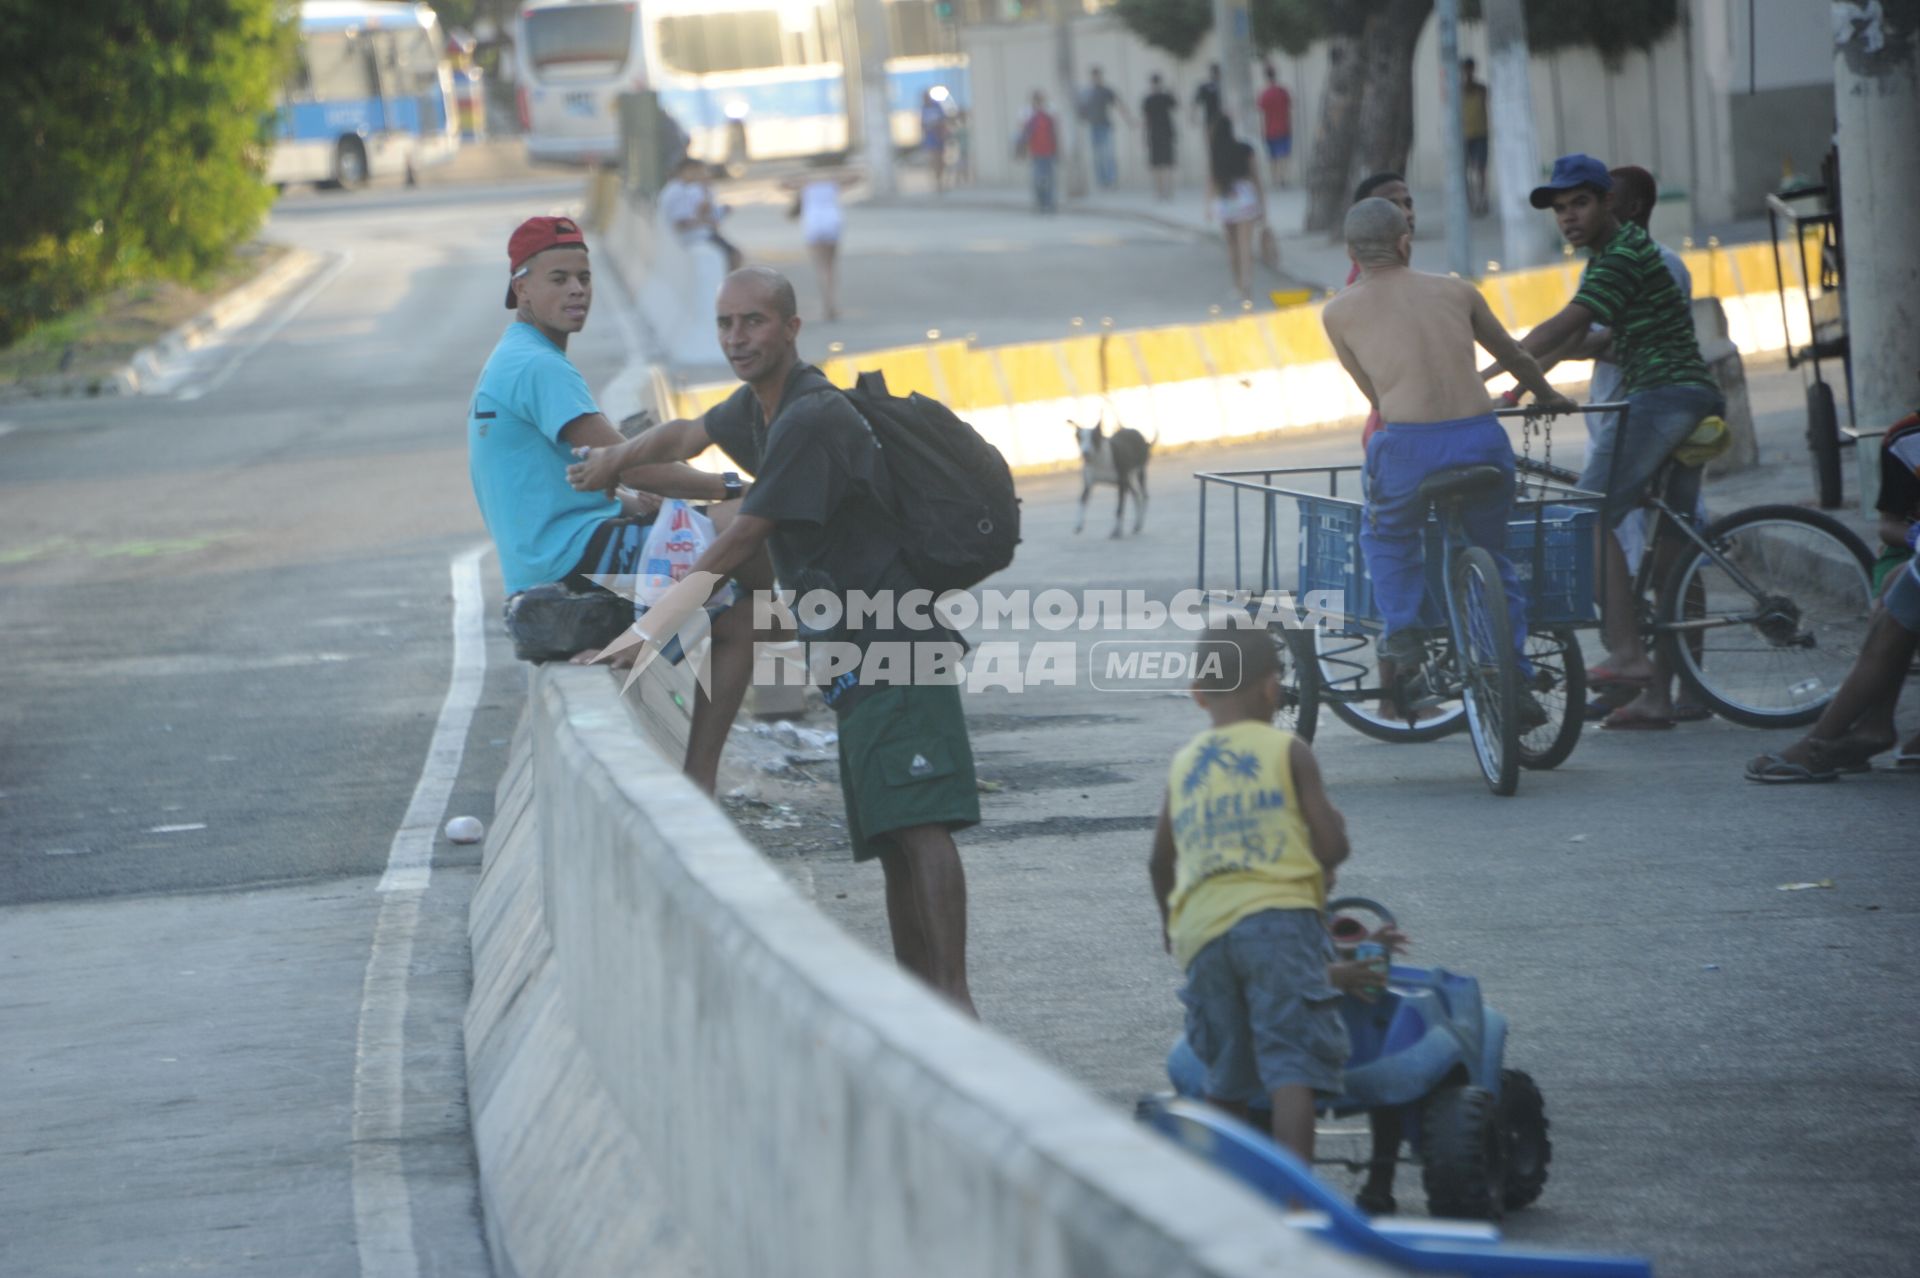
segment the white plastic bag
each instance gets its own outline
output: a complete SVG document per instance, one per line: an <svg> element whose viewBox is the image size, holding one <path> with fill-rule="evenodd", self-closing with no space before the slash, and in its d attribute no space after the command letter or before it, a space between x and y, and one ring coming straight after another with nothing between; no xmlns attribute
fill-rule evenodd
<svg viewBox="0 0 1920 1278"><path fill-rule="evenodd" d="M710 520L680 499L672 499L661 504L643 548L634 597L641 610L655 606L672 586L686 577L699 557L717 536Z"/></svg>

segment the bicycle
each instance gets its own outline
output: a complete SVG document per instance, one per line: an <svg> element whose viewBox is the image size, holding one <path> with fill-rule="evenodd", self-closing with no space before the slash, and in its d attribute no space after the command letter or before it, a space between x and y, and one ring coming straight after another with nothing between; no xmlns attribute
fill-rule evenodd
<svg viewBox="0 0 1920 1278"><path fill-rule="evenodd" d="M1230 488L1234 504L1234 587L1239 591L1247 575L1240 512L1243 493L1260 493L1264 507L1259 580L1263 597L1278 587L1280 544L1277 504L1284 497L1301 507L1298 588L1310 606L1324 592L1340 602L1308 626L1287 628L1283 637L1290 655L1281 725L1311 740L1323 700L1342 720L1383 741L1425 741L1468 730L1483 777L1496 795L1514 794L1521 768L1551 768L1566 760L1577 742L1584 713L1585 668L1570 625L1592 621L1591 577L1577 566L1590 561L1596 495L1545 483L1511 528L1531 538L1535 584L1554 582L1548 607L1535 609L1526 643L1532 673L1523 687L1503 586L1493 554L1467 541L1461 511L1499 498L1511 475L1496 465L1438 471L1421 485L1419 498L1439 513L1429 525L1427 556L1430 604L1425 624L1406 633L1419 644L1410 674L1421 690L1415 709L1433 717L1412 723L1373 706L1396 693L1379 682L1366 647L1376 644L1383 625L1372 607L1371 585L1356 546L1362 503L1339 496L1341 476L1357 465L1202 474L1200 584L1209 587L1206 559L1206 504L1209 485ZM1276 476L1324 475L1328 490L1325 495L1275 486ZM1521 724L1522 692L1531 694L1547 712L1544 724Z"/></svg>
<svg viewBox="0 0 1920 1278"><path fill-rule="evenodd" d="M1696 528L1691 514L1675 510L1664 496L1676 460L1669 458L1656 474L1644 505L1655 523L1630 585L1641 639L1694 694L1728 721L1755 728L1785 728L1813 723L1854 664L1875 602L1871 584L1872 556L1862 539L1830 515L1792 505L1764 504L1738 510ZM1520 475L1555 484L1574 483L1578 477L1550 462L1516 461ZM1591 407L1625 410L1623 404Z"/></svg>

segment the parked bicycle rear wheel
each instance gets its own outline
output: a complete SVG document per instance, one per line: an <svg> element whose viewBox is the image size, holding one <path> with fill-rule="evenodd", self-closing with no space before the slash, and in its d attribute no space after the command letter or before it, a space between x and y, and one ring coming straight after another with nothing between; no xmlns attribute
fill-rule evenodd
<svg viewBox="0 0 1920 1278"><path fill-rule="evenodd" d="M1282 679L1282 703L1275 725L1311 743L1316 730L1321 696L1321 683L1314 643L1314 631L1276 628L1273 632L1274 641L1279 645L1285 664Z"/></svg>
<svg viewBox="0 0 1920 1278"><path fill-rule="evenodd" d="M1873 604L1870 555L1862 540L1832 517L1795 506L1769 505L1741 510L1711 524L1701 535L1725 563L1690 544L1669 571L1657 610L1666 657L1688 687L1729 720L1751 727L1776 728L1811 724L1832 697L1860 654ZM1689 590L1697 590L1691 622L1684 607Z"/></svg>
<svg viewBox="0 0 1920 1278"><path fill-rule="evenodd" d="M1465 705L1454 701L1434 708L1431 716L1412 724L1390 713L1383 713L1379 699L1354 700L1332 695L1380 685L1375 635L1342 636L1315 631L1311 632L1316 650L1324 703L1338 719L1366 736L1392 743L1418 743L1432 741L1466 728Z"/></svg>
<svg viewBox="0 0 1920 1278"><path fill-rule="evenodd" d="M1471 545L1456 552L1450 565L1449 590L1456 660L1463 682L1468 727L1483 775L1495 795L1512 795L1517 787L1520 758L1517 711L1519 687L1518 668L1502 581L1490 552Z"/></svg>
<svg viewBox="0 0 1920 1278"><path fill-rule="evenodd" d="M1522 767L1534 770L1550 770L1566 760L1577 744L1585 718L1587 682L1583 656L1575 633L1566 627L1529 631L1526 653L1536 672L1529 687L1549 716L1547 723L1519 735L1519 760Z"/></svg>

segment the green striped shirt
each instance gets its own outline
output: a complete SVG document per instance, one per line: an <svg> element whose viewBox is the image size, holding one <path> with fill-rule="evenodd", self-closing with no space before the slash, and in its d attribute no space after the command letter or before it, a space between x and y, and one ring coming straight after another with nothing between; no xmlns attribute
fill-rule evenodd
<svg viewBox="0 0 1920 1278"><path fill-rule="evenodd" d="M1631 393L1668 385L1715 385L1701 356L1689 307L1664 263L1658 246L1638 224L1622 222L1616 234L1592 255L1574 300L1592 312L1595 321L1612 329L1614 359L1622 369L1624 391Z"/></svg>

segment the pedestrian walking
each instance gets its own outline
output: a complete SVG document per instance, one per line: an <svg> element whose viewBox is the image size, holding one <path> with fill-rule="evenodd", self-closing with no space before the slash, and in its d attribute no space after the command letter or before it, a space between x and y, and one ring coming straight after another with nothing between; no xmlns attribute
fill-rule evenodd
<svg viewBox="0 0 1920 1278"><path fill-rule="evenodd" d="M1081 96L1080 113L1088 127L1097 184L1104 189L1111 189L1118 184L1118 164L1114 141L1113 115L1117 110L1129 127L1133 127L1132 117L1114 90L1104 82L1102 70L1096 65L1090 69L1090 83Z"/></svg>
<svg viewBox="0 0 1920 1278"><path fill-rule="evenodd" d="M1217 61L1210 65L1208 77L1196 90L1192 103L1192 113L1202 127L1202 138L1211 140L1217 122L1222 118L1224 111L1222 97L1223 91L1221 67Z"/></svg>
<svg viewBox="0 0 1920 1278"><path fill-rule="evenodd" d="M1043 214L1056 212L1056 166L1059 138L1057 120L1047 109L1045 94L1037 89L1032 95L1030 109L1020 128L1016 143L1016 154L1029 160L1036 207Z"/></svg>
<svg viewBox="0 0 1920 1278"><path fill-rule="evenodd" d="M944 99L946 95L945 86L931 86L924 93L920 108L921 144L928 157L935 194L942 193L946 184L946 158L949 139L949 120Z"/></svg>
<svg viewBox="0 0 1920 1278"><path fill-rule="evenodd" d="M1242 302L1251 302L1251 281L1255 234L1265 219L1265 202L1257 176L1253 147L1235 137L1230 121L1222 115L1215 120L1210 140L1210 215L1219 222L1227 248L1231 275L1237 293Z"/></svg>
<svg viewBox="0 0 1920 1278"><path fill-rule="evenodd" d="M1171 200L1173 196L1176 136L1175 123L1178 101L1166 87L1160 73L1150 75L1150 90L1141 102L1141 115L1144 125L1148 162L1156 194L1162 200Z"/></svg>
<svg viewBox="0 0 1920 1278"><path fill-rule="evenodd" d="M794 194L789 214L798 219L822 299L824 318L830 322L839 319L837 284L837 259L845 222L841 193L858 182L858 176L851 171L819 171L783 184Z"/></svg>
<svg viewBox="0 0 1920 1278"><path fill-rule="evenodd" d="M979 821L978 790L959 687L951 680L916 682L929 646L946 649L957 662L960 643L944 626L888 617L874 624L864 601L903 599L919 588L899 541L892 483L877 440L857 409L796 351L802 325L791 284L773 269L757 265L728 276L715 302L721 346L742 386L697 419L670 422L618 447L596 449L573 471L574 486L591 489L633 466L690 459L716 444L755 479L737 517L639 626L657 620L660 634L674 633L678 617L691 614L711 587L766 546L784 586L808 594L823 590L838 598L836 637L861 649L856 668L826 681L822 693L837 715L841 782L854 858L880 861L894 950L898 962L970 1014L974 1012L966 969L966 883L953 832ZM872 660L872 645L885 645L886 662Z"/></svg>
<svg viewBox="0 0 1920 1278"><path fill-rule="evenodd" d="M658 215L684 247L709 244L719 249L725 258L728 270L737 269L745 259L743 253L720 233L720 223L730 212L730 207L714 199L707 165L697 158L687 157L681 161L672 179L663 186L658 198Z"/></svg>
<svg viewBox="0 0 1920 1278"><path fill-rule="evenodd" d="M1292 136L1290 92L1278 82L1274 65L1269 61L1263 67L1266 86L1258 98L1258 107L1262 118L1263 134L1271 179L1276 188L1288 187Z"/></svg>
<svg viewBox="0 0 1920 1278"><path fill-rule="evenodd" d="M623 437L598 406L566 352L569 337L583 329L592 303L592 278L586 241L576 222L566 217L534 217L522 223L509 239L506 304L515 317L490 354L470 399L468 430L470 481L497 554L511 618L523 615L515 601L534 588L563 582L571 598L605 590L594 578L636 574L659 496L707 501L716 528L728 526L742 484L737 474L714 474L681 464L646 466L582 491L568 483L573 449L619 445ZM715 788L721 750L752 673L751 613L722 592L708 609L712 621L711 694L703 687L695 702L683 769L709 795ZM748 556L734 566L735 575L749 588L769 586L773 577L764 557ZM631 497L615 496L613 491L623 479L641 492Z"/></svg>
<svg viewBox="0 0 1920 1278"><path fill-rule="evenodd" d="M1488 87L1476 79L1476 61L1467 57L1461 61L1462 85L1462 112L1471 211L1476 215L1484 215L1488 210L1487 172L1489 143Z"/></svg>

